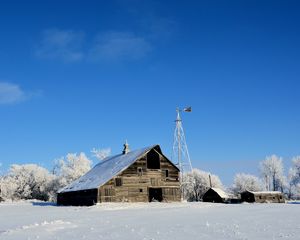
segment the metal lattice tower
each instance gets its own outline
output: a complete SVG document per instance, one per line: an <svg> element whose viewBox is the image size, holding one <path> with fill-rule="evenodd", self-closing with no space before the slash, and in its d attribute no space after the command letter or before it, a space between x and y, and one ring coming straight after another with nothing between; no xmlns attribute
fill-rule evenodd
<svg viewBox="0 0 300 240"><path fill-rule="evenodd" d="M192 166L189 154L187 145L183 128L182 121L180 116L180 112L191 112L191 107L187 107L189 108L185 108L182 110L178 108L176 110L177 114L175 131L174 133L174 137L173 150L172 159L176 164L180 170L180 178L181 186L183 183L183 176L185 173L192 172ZM182 192L182 200L183 198L183 190Z"/></svg>

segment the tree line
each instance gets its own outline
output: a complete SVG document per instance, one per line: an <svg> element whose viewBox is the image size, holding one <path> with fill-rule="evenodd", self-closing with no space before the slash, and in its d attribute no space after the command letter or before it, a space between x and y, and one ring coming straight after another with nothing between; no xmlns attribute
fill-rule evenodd
<svg viewBox="0 0 300 240"><path fill-rule="evenodd" d="M233 185L226 189L218 176L212 174L198 169L194 169L193 172L184 174L182 184L184 194L186 199L190 201L200 201L205 192L211 187L220 188L235 196L246 190L251 191L280 191L285 195L287 199L300 199L300 156L297 156L292 159L292 166L285 175L283 162L282 158L275 155L267 156L264 160L259 163L259 167L260 177L251 174L241 173L236 174L234 178Z"/></svg>
<svg viewBox="0 0 300 240"><path fill-rule="evenodd" d="M71 153L56 160L51 171L35 164L13 164L7 173L0 176L0 200L36 199L46 201L56 201L56 192L74 181L91 169L92 161L83 153ZM183 191L185 198L189 201L201 201L203 194L211 187L220 188L234 195L236 195L246 190L251 191L279 191L285 194L288 199L300 199L300 156L292 158L292 166L285 176L282 158L275 155L271 155L259 163L260 177L244 173L239 173L235 175L233 185L226 189L218 176L202 170L195 169L191 172L184 174L182 182ZM93 156L101 160L110 155L110 149L92 149Z"/></svg>
<svg viewBox="0 0 300 240"><path fill-rule="evenodd" d="M91 162L84 153L76 154L67 154L67 156L59 159L55 162L53 169L50 171L42 167L35 164L22 164L24 165L12 164L7 174L3 175L0 179L0 199L5 200L36 199L46 201L56 201L56 192L78 178L85 173L91 168Z"/></svg>

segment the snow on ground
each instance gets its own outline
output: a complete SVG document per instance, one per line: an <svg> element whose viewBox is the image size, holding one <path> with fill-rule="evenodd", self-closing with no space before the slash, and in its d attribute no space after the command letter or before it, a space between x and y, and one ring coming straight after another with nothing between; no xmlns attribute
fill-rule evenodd
<svg viewBox="0 0 300 240"><path fill-rule="evenodd" d="M138 203L132 204L128 203L102 204L91 207L58 207L50 204L38 202L19 202L17 203L0 203L0 239L69 239L95 239L112 240L117 239L128 240L148 240L161 239L166 240L199 239L203 240L210 239L252 239L300 239L300 204L242 204L232 205L205 203Z"/></svg>

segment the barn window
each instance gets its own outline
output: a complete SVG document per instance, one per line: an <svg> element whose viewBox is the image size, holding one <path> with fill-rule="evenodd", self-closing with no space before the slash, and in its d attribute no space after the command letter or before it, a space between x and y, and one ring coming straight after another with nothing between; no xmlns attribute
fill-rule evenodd
<svg viewBox="0 0 300 240"><path fill-rule="evenodd" d="M115 178L115 186L122 186L122 178Z"/></svg>
<svg viewBox="0 0 300 240"><path fill-rule="evenodd" d="M105 196L111 196L111 189L107 189L106 187L105 192Z"/></svg>
<svg viewBox="0 0 300 240"><path fill-rule="evenodd" d="M160 157L158 153L153 149L147 154L147 168L150 169L160 169Z"/></svg>
<svg viewBox="0 0 300 240"><path fill-rule="evenodd" d="M152 186L157 186L158 184L158 183L157 179L153 178L151 178L150 181Z"/></svg>
<svg viewBox="0 0 300 240"><path fill-rule="evenodd" d="M165 177L168 178L169 176L169 170L166 169L165 172Z"/></svg>
<svg viewBox="0 0 300 240"><path fill-rule="evenodd" d="M143 174L143 172L142 167L138 167L137 170L138 176L142 176Z"/></svg>
<svg viewBox="0 0 300 240"><path fill-rule="evenodd" d="M140 192L143 192L143 189L139 189Z"/></svg>

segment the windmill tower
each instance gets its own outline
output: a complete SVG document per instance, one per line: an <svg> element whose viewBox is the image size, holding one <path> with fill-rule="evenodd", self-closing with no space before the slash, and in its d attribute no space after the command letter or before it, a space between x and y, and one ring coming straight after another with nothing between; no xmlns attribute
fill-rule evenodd
<svg viewBox="0 0 300 240"><path fill-rule="evenodd" d="M176 125L174 133L174 137L173 150L172 159L176 164L180 170L181 195L182 200L184 195L182 186L184 183L183 175L188 172L192 172L192 166L189 154L187 145L183 128L182 121L180 114L182 112L190 112L192 111L191 106L187 108L181 109L177 108L176 110L177 114L177 117L175 121Z"/></svg>

